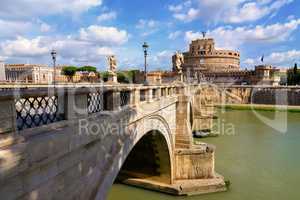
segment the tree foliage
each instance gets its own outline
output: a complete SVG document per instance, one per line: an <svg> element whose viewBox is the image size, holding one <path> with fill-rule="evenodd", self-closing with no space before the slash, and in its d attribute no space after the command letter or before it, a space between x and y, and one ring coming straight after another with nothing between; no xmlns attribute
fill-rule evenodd
<svg viewBox="0 0 300 200"><path fill-rule="evenodd" d="M117 78L119 83L134 83L135 81L135 77L138 71L139 70L131 70L127 71L118 71L117 74ZM103 79L104 82L108 81L109 73L110 72L101 72L100 74L102 79Z"/></svg>
<svg viewBox="0 0 300 200"><path fill-rule="evenodd" d="M64 67L62 70L63 75L69 76L70 77L74 76L78 68L74 66L66 66L68 67Z"/></svg>
<svg viewBox="0 0 300 200"><path fill-rule="evenodd" d="M84 66L79 68L78 67L77 71L88 72L95 72L96 73L97 72L97 68L93 66Z"/></svg>
<svg viewBox="0 0 300 200"><path fill-rule="evenodd" d="M288 69L287 81L288 85L299 85L300 83L300 72L298 68L297 63L295 63L294 68L289 70Z"/></svg>
<svg viewBox="0 0 300 200"><path fill-rule="evenodd" d="M100 75L104 82L107 82L108 80L109 72L105 71L106 72L101 72Z"/></svg>

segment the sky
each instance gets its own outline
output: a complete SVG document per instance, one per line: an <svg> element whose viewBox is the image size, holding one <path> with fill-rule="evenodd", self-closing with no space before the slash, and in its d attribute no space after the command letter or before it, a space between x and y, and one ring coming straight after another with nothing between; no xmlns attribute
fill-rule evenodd
<svg viewBox="0 0 300 200"><path fill-rule="evenodd" d="M58 52L57 63L61 65L73 65L78 66L91 65L95 66L100 70L106 70L107 66L106 56L113 54L117 56L119 70L133 69L143 69L143 54L142 45L145 40L149 45L149 70L168 70L172 69L171 56L176 51L186 52L191 40L202 37L201 31L207 31L207 37L213 37L216 41L216 47L241 51L241 67L249 69L260 63L260 57L264 55L265 63L280 67L292 67L296 61L300 63L300 1L294 0L154 0L148 1L140 0L28 0L0 0L0 59L8 63L30 63L51 65L51 58L50 53L53 48Z"/></svg>

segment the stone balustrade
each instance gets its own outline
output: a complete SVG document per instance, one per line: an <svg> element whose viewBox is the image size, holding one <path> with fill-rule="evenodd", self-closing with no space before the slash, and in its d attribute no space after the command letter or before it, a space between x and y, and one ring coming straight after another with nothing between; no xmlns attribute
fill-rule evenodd
<svg viewBox="0 0 300 200"><path fill-rule="evenodd" d="M30 128L33 128L66 120L70 120L96 113L111 111L116 111L140 104L158 100L176 95L184 86L161 86L121 85L111 86L108 85L102 86L91 85L88 87L81 87L75 88L64 85L66 87L59 86L55 88L48 87L34 88L8 88L0 90L0 109L1 113L0 120L0 134L19 131Z"/></svg>

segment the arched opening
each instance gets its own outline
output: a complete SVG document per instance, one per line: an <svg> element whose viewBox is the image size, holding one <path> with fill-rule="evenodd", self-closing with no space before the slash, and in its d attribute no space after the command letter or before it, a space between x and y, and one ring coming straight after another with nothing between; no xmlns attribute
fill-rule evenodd
<svg viewBox="0 0 300 200"><path fill-rule="evenodd" d="M166 140L162 134L158 131L151 131L141 138L131 151L128 156L121 169L117 177L116 182L127 183L132 179L138 180L136 179L151 181L155 181L170 184L171 182L171 166L169 150Z"/></svg>

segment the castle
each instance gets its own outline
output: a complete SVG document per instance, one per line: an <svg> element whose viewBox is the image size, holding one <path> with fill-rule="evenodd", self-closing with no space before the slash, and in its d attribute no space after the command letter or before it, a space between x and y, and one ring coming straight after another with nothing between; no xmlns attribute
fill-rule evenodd
<svg viewBox="0 0 300 200"><path fill-rule="evenodd" d="M205 38L204 34L202 39L193 40L189 46L189 51L183 53L183 62L180 67L174 61L176 60L176 56L178 56L178 52L172 57L173 63L173 71L179 73L183 73L186 80L189 79L189 80L193 79L199 81L203 80L218 84L225 84L248 85L279 85L280 81L281 81L279 76L280 70L269 65L261 65L255 66L254 70L244 70L240 68L240 54L238 51L228 50L217 50L215 47L215 43L213 38Z"/></svg>
<svg viewBox="0 0 300 200"><path fill-rule="evenodd" d="M232 71L236 71L240 70L240 54L238 51L226 50L219 50L215 49L215 44L214 39L210 38L202 38L204 39L199 39L192 41L189 48L189 52L183 53L184 57L184 64L182 67L184 72L190 71L191 73L200 72L202 73L207 72L216 72L225 71L227 72Z"/></svg>

